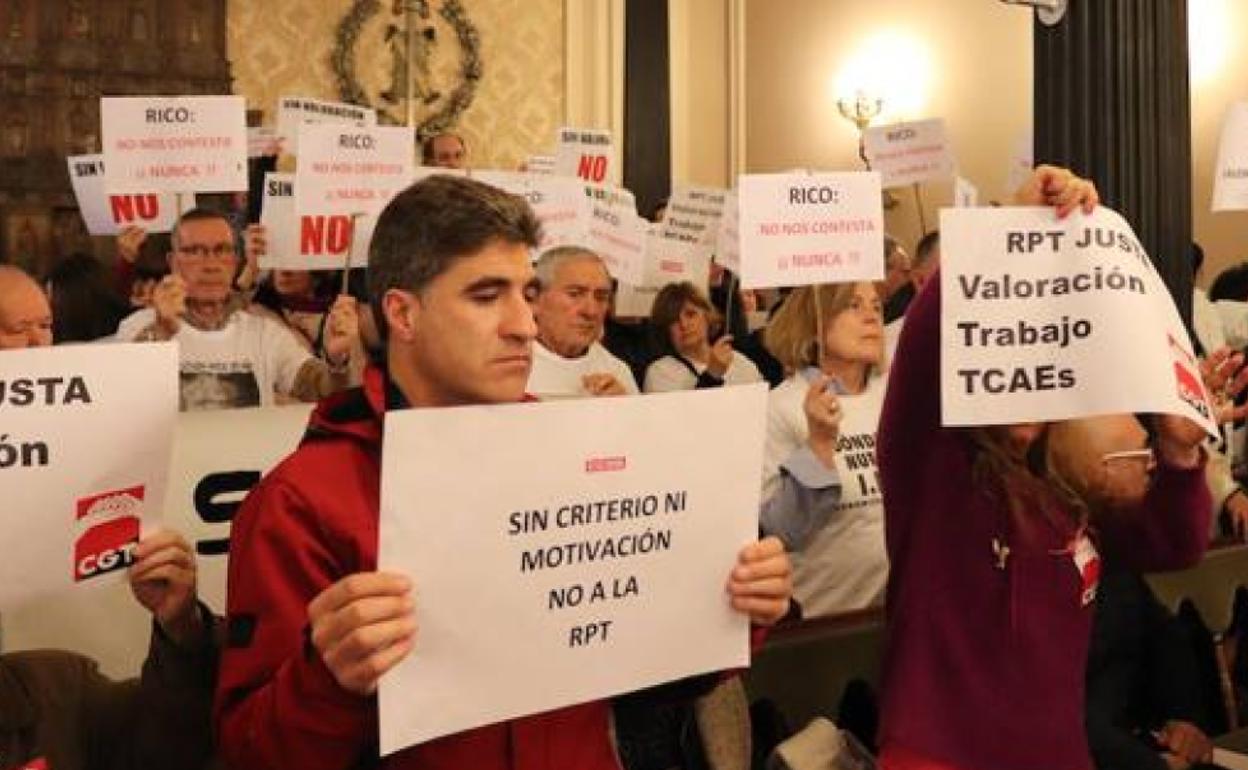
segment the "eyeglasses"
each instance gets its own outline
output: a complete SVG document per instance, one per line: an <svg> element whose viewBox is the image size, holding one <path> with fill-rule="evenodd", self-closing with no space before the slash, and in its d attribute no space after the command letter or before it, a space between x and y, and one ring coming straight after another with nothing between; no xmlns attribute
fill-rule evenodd
<svg viewBox="0 0 1248 770"><path fill-rule="evenodd" d="M1150 468L1155 462L1154 451L1150 448L1142 448L1140 449L1115 451L1106 453L1102 455L1101 460L1102 464L1109 465L1117 461L1144 461Z"/></svg>
<svg viewBox="0 0 1248 770"><path fill-rule="evenodd" d="M179 246L177 252L193 260L204 260L210 256L217 260L233 259L237 252L233 243L219 243L213 246L198 244Z"/></svg>

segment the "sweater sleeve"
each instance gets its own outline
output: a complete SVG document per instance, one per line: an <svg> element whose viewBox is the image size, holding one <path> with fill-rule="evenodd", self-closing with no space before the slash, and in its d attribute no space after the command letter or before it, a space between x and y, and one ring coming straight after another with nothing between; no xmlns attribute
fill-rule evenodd
<svg viewBox="0 0 1248 770"><path fill-rule="evenodd" d="M338 770L349 767L376 744L376 699L357 696L341 688L312 646L305 642L306 604L349 571L338 562L330 536L307 502L278 476L270 475L247 497L234 523L229 571L227 645L222 658L215 710L220 752L233 770L254 770L296 767L306 770Z"/></svg>
<svg viewBox="0 0 1248 770"><path fill-rule="evenodd" d="M1208 546L1212 508L1210 493L1205 478L1205 463L1203 459L1197 467L1190 469L1176 469L1161 463L1142 503L1135 509L1102 517L1097 526L1108 554L1116 561L1136 572L1168 571L1189 567L1199 561Z"/></svg>

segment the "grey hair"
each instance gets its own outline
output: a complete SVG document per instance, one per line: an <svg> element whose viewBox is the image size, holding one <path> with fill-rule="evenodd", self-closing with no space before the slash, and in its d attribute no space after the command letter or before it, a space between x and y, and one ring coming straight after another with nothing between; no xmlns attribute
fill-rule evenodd
<svg viewBox="0 0 1248 770"><path fill-rule="evenodd" d="M545 291L554 281L556 275L561 267L568 263L582 261L592 261L598 263L606 272L606 266L600 255L588 248L577 246L560 246L545 251L539 258L535 264L535 271L541 291Z"/></svg>

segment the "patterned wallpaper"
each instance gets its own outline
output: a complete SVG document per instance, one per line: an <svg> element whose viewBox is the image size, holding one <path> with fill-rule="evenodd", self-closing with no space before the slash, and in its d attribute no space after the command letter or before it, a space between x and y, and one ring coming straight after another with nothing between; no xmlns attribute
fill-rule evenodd
<svg viewBox="0 0 1248 770"><path fill-rule="evenodd" d="M468 140L472 166L513 168L529 154L550 151L564 112L563 0L462 0L463 7L478 29L483 72L473 105L464 113L457 128ZM249 108L265 110L267 124L279 96L295 94L337 100L336 79L329 60L339 22L355 6L355 0L228 0L228 54L232 64L236 92L246 96ZM358 79L371 98L377 100L390 87L397 39L387 40L387 28L393 20L394 0L382 0L362 28L354 56ZM453 30L437 13L442 1L429 0L434 41L429 78L433 90L446 93L455 81L461 51ZM417 111L417 121L431 110Z"/></svg>

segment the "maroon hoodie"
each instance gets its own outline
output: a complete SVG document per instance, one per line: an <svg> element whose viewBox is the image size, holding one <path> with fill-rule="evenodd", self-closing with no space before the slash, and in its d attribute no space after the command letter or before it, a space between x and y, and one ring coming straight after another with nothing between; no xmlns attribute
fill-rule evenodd
<svg viewBox="0 0 1248 770"><path fill-rule="evenodd" d="M887 547L891 563L887 599L887 641L883 669L881 743L969 770L1085 770L1092 767L1084 729L1084 672L1094 607L1083 601L1083 581L1072 556L1073 524L1055 499L1049 503L1049 516L1037 509L1017 517L972 479L972 448L964 431L940 427L940 274L936 274L909 309L891 373L880 425L879 460L884 497ZM1141 509L1094 534L1098 546L1140 571L1181 568L1197 561L1205 550L1210 504L1203 468L1180 470L1160 466Z"/></svg>

